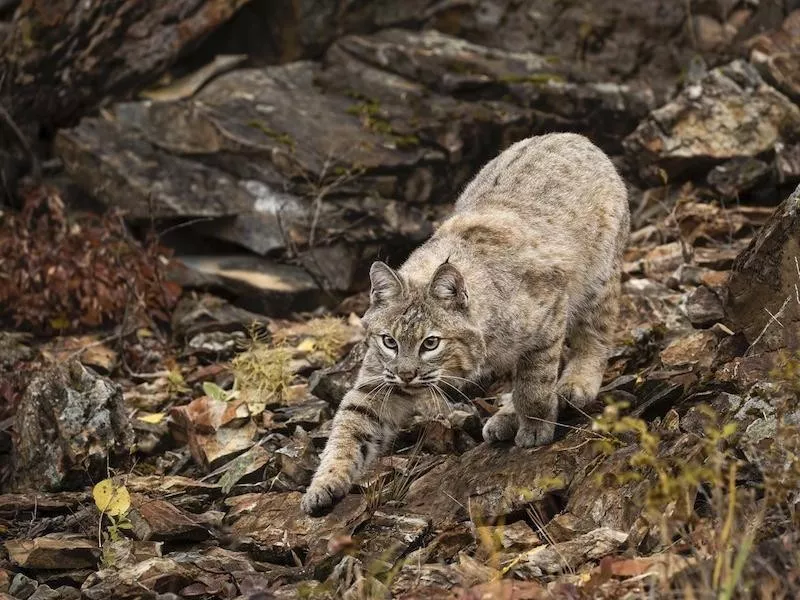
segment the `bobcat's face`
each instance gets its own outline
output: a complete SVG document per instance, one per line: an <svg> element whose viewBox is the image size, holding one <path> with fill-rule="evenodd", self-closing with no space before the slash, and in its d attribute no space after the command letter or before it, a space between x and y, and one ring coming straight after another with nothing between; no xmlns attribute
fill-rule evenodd
<svg viewBox="0 0 800 600"><path fill-rule="evenodd" d="M476 372L485 355L485 344L482 336L469 320L468 299L462 276L453 265L446 263L440 266L427 287L420 289L405 282L389 267L380 262L374 264L371 271L372 286L370 307L364 316L369 338L368 343L374 351L374 376L384 383L409 391L418 388L458 388L468 377Z"/></svg>

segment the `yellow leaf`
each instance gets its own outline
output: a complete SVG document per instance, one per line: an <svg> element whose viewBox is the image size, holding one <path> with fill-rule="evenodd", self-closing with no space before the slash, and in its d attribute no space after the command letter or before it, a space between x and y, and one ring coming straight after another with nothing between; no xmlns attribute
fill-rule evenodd
<svg viewBox="0 0 800 600"><path fill-rule="evenodd" d="M124 486L116 486L111 479L105 479L94 486L93 491L93 497L98 508L102 513L111 516L118 516L127 512L131 504L129 492Z"/></svg>
<svg viewBox="0 0 800 600"><path fill-rule="evenodd" d="M67 318L63 316L59 316L54 318L50 320L50 327L55 330L61 330L66 329L70 326L70 322Z"/></svg>
<svg viewBox="0 0 800 600"><path fill-rule="evenodd" d="M737 428L737 423L733 422L728 422L730 423L725 424L722 430L722 438L726 439L732 436L736 432Z"/></svg>
<svg viewBox="0 0 800 600"><path fill-rule="evenodd" d="M313 339L307 338L297 346L297 350L301 352L308 353L313 352L316 348L316 344Z"/></svg>
<svg viewBox="0 0 800 600"><path fill-rule="evenodd" d="M158 413L149 413L136 417L141 421L151 424L157 424L161 422L165 417L165 413L160 412Z"/></svg>

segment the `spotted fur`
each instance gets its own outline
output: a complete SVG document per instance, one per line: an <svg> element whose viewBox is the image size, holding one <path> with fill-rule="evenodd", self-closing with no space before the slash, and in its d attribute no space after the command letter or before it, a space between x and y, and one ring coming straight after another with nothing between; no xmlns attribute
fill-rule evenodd
<svg viewBox="0 0 800 600"><path fill-rule="evenodd" d="M335 416L332 431L318 469L301 503L305 511L314 514L332 505L370 467L425 398L438 399L443 391L461 388L465 382L487 374L513 373L514 388L510 398L484 426L483 437L490 442L513 439L518 446L529 447L552 442L560 401L581 407L598 395L617 316L622 254L629 235L629 211L625 186L608 157L584 137L573 134L552 134L529 138L511 146L483 168L464 190L449 220L396 271L378 261L371 268L371 304L363 318L368 334L368 349L354 388L347 394ZM559 363L565 342L569 345L569 358L560 374Z"/></svg>

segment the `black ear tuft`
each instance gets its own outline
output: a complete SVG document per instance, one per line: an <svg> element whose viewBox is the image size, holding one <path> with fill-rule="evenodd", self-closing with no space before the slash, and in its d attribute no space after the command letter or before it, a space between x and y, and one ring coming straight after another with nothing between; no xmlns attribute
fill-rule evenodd
<svg viewBox="0 0 800 600"><path fill-rule="evenodd" d="M396 272L387 265L381 261L377 261L372 264L370 271L371 288L370 297L372 305L378 305L391 299L400 296L403 292L403 285L402 281Z"/></svg>
<svg viewBox="0 0 800 600"><path fill-rule="evenodd" d="M446 262L439 266L433 276L429 286L429 294L434 297L447 303L453 307L459 309L466 309L468 305L468 296L464 280L459 270L452 263Z"/></svg>

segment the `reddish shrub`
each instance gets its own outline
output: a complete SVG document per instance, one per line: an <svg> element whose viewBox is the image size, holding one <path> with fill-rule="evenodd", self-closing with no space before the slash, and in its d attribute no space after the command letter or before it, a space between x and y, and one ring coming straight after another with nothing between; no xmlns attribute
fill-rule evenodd
<svg viewBox="0 0 800 600"><path fill-rule="evenodd" d="M132 238L118 214L111 212L101 217L89 214L67 215L57 191L43 185L25 191L23 210L17 214L6 214L0 220L0 317L39 332L72 331L122 321L124 317L148 317L166 321L180 293L180 287L165 280L163 273L168 251L152 242L142 245Z"/></svg>

